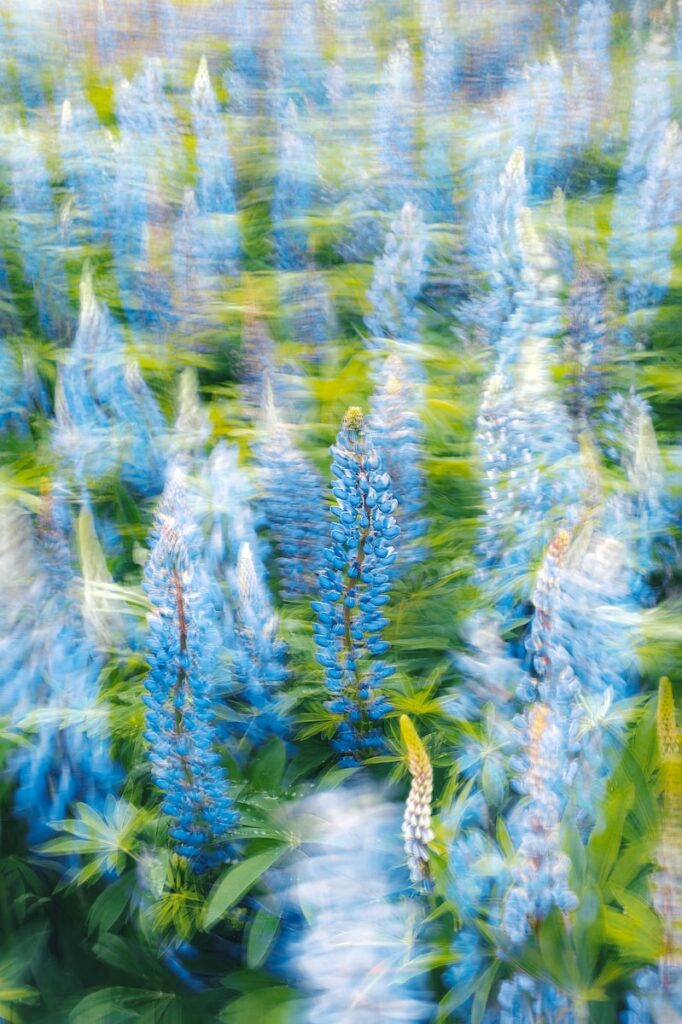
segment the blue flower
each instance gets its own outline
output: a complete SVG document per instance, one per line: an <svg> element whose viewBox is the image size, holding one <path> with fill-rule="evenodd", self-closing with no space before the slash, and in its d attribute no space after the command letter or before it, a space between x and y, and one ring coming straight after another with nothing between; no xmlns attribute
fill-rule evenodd
<svg viewBox="0 0 682 1024"><path fill-rule="evenodd" d="M377 146L385 184L383 190L385 207L392 213L410 199L416 183L414 133L413 123L415 111L414 80L412 57L407 40L400 40L390 53L384 66L378 102L377 131Z"/></svg>
<svg viewBox="0 0 682 1024"><path fill-rule="evenodd" d="M165 431L165 421L135 362L127 361L120 331L106 309L96 300L90 271L86 266L82 276L80 290L81 305L78 330L71 349L60 370L56 403L55 447L64 460L70 463L76 480L102 477L118 468L124 481L138 493L147 496L158 493L163 483L164 462L159 442Z"/></svg>
<svg viewBox="0 0 682 1024"><path fill-rule="evenodd" d="M203 541L189 514L180 473L168 481L157 514L153 537L154 545L144 571L144 584L153 606L149 619L148 652L150 671L146 681L146 733L154 783L164 792L163 810L171 819L169 833L176 851L200 869L225 860L230 850L230 834L238 817L230 797L228 780L215 747L217 738L214 711L215 672L219 641L211 584L201 558Z"/></svg>
<svg viewBox="0 0 682 1024"><path fill-rule="evenodd" d="M198 245L200 258L208 273L222 274L235 272L240 252L240 235L236 217L236 203L234 193L234 173L227 135L219 111L216 96L210 81L206 59L202 56L193 86L191 98L193 128L197 143L196 157L198 173L195 190L198 209L201 221Z"/></svg>
<svg viewBox="0 0 682 1024"><path fill-rule="evenodd" d="M278 171L275 183L271 210L277 265L279 269L285 271L304 269L308 262L308 234L307 219L314 196L314 156L312 140L302 128L297 107L293 100L289 100L282 118L279 137Z"/></svg>
<svg viewBox="0 0 682 1024"><path fill-rule="evenodd" d="M285 599L294 599L310 593L316 586L315 573L320 561L328 530L322 483L314 466L305 458L294 444L288 428L278 417L275 409L272 405L266 412L264 436L258 447L258 458L262 471L263 494L262 503L266 519L275 541L280 582L280 592Z"/></svg>
<svg viewBox="0 0 682 1024"><path fill-rule="evenodd" d="M333 492L337 500L332 512L336 520L331 529L331 543L324 553L326 564L320 575L321 600L312 603L317 615L315 633L319 661L325 671L326 684L332 698L326 706L340 718L335 746L341 755L341 765L357 764L383 744L378 724L390 705L382 692L383 683L394 671L382 659L390 645L380 637L387 623L383 610L389 598L393 565L397 556L392 544L400 532L392 514L395 508L389 475L382 471L381 462L370 437L365 430L361 410L352 407L346 414L343 426L332 449Z"/></svg>
<svg viewBox="0 0 682 1024"><path fill-rule="evenodd" d="M405 362L396 353L385 358L378 376L378 386L372 398L372 413L369 424L376 447L392 483L392 490L397 502L397 518L401 532L399 559L403 564L423 561L424 549L415 543L425 533L428 524L423 515L425 476L421 463L423 455L422 441L423 427L416 409L416 388Z"/></svg>
<svg viewBox="0 0 682 1024"><path fill-rule="evenodd" d="M410 202L406 202L397 217L393 220L386 236L383 254L375 261L372 282L366 295L372 310L364 320L371 336L368 343L374 346L385 347L387 339L409 342L417 342L419 335L420 313L416 307L416 302L422 287L426 268L425 259L428 238L420 208Z"/></svg>
<svg viewBox="0 0 682 1024"><path fill-rule="evenodd" d="M81 800L94 807L102 806L107 795L120 783L120 772L111 760L107 708L99 703L99 677L105 663L88 631L75 597L76 583L69 550L71 516L64 491L57 485L45 499L35 531L31 529L27 516L10 507L3 508L3 569L7 571L0 641L1 712L7 714L13 724L27 730L31 742L12 753L8 765L18 784L14 796L16 813L26 820L31 844L49 837L48 822L65 818L74 802Z"/></svg>

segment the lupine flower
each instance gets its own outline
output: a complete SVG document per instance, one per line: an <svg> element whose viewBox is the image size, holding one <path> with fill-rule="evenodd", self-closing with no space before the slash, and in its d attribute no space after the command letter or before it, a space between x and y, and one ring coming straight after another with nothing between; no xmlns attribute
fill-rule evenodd
<svg viewBox="0 0 682 1024"><path fill-rule="evenodd" d="M170 215L161 187L161 174L171 174L180 149L172 144L177 133L172 113L163 93L162 70L158 61L148 60L132 82L122 81L117 90L116 109L120 132L115 153L115 174L111 207L111 237L118 283L126 313L133 324L142 328L155 326L171 310L165 266L158 264L153 238Z"/></svg>
<svg viewBox="0 0 682 1024"><path fill-rule="evenodd" d="M499 1019L500 1024L534 1024L540 1020L553 1021L564 1021L568 1024L574 1020L569 999L550 983L535 979L518 970L511 979L501 982L498 995Z"/></svg>
<svg viewBox="0 0 682 1024"><path fill-rule="evenodd" d="M87 631L78 604L66 530L70 530L71 518L62 493L56 488L44 500L42 513L34 534L25 515L5 507L3 565L8 571L5 580L14 582L4 590L10 603L1 610L0 662L2 709L14 724L29 731L30 744L13 752L8 765L18 784L13 799L16 813L27 821L31 844L48 837L48 822L63 819L75 801L84 801L94 807L102 806L108 793L118 785L120 775L110 756L106 708L98 706L98 684L103 662Z"/></svg>
<svg viewBox="0 0 682 1024"><path fill-rule="evenodd" d="M286 599L295 599L311 592L316 580L315 571L319 565L328 530L322 483L316 469L294 444L288 427L279 417L273 403L265 410L263 436L258 448L258 459L262 472L263 499L262 504L266 520L274 536L282 597Z"/></svg>
<svg viewBox="0 0 682 1024"><path fill-rule="evenodd" d="M159 493L163 477L163 458L158 446L160 437L165 431L165 421L151 392L142 377L136 363L127 361L119 328L95 296L91 272L86 266L81 279L79 325L69 356L60 369L56 405L55 446L64 460L70 463L76 479L80 481L85 477L100 477L119 467L123 479L136 491L145 495Z"/></svg>
<svg viewBox="0 0 682 1024"><path fill-rule="evenodd" d="M229 794L229 783L215 747L217 738L213 707L218 636L208 575L202 563L202 539L189 514L180 475L176 474L167 484L157 514L153 537L154 545L144 571L145 586L153 607L149 620L149 653L150 671L146 683L147 715L145 737L149 745L153 781L164 792L163 809L171 820L169 832L176 851L200 869L225 860L230 850L230 834L238 817Z"/></svg>
<svg viewBox="0 0 682 1024"><path fill-rule="evenodd" d="M201 219L199 249L208 272L216 274L234 273L240 250L239 228L236 222L236 203L234 193L234 174L227 136L221 118L215 93L211 84L206 58L202 57L195 79L191 96L192 119L197 145L197 169L196 198Z"/></svg>
<svg viewBox="0 0 682 1024"><path fill-rule="evenodd" d="M632 496L628 502L637 554L637 570L643 577L658 564L667 560L667 552L661 551L661 544L666 542L665 532L670 523L671 507L665 488L665 474L648 403L633 391L626 395L618 392L611 397L604 414L607 454L621 465L633 490Z"/></svg>
<svg viewBox="0 0 682 1024"><path fill-rule="evenodd" d="M76 93L72 97L64 100L61 113L60 134L61 157L66 179L75 208L77 223L84 240L92 239L101 243L109 215L108 208L112 183L105 138L95 112L80 94Z"/></svg>
<svg viewBox="0 0 682 1024"><path fill-rule="evenodd" d="M514 144L524 148L530 196L547 199L556 187L564 183L575 152L576 130L574 111L565 74L555 54L551 53L547 60L526 65L520 74L517 87L508 96L503 115L505 125L510 127Z"/></svg>
<svg viewBox="0 0 682 1024"><path fill-rule="evenodd" d="M384 181L385 206L390 212L403 206L413 194L415 185L414 158L414 133L413 122L415 103L412 58L407 40L400 40L389 55L384 67L379 100L379 114L377 122L377 139L379 159Z"/></svg>
<svg viewBox="0 0 682 1024"><path fill-rule="evenodd" d="M11 186L19 251L27 281L32 288L40 322L43 329L49 332L63 333L69 323L70 317L67 301L67 284L63 266L58 255L59 231L51 186L45 160L40 150L36 136L18 130L6 142L10 163Z"/></svg>
<svg viewBox="0 0 682 1024"><path fill-rule="evenodd" d="M582 120L580 142L584 144L597 124L603 123L608 110L607 106L611 83L610 55L612 10L607 0L583 0L578 10L573 47L578 63L578 82L574 99Z"/></svg>
<svg viewBox="0 0 682 1024"><path fill-rule="evenodd" d="M308 261L308 239L307 218L313 201L314 177L314 155L312 141L302 128L298 109L293 100L289 100L284 113L280 129L278 167L272 203L272 217L278 268L284 271L305 269Z"/></svg>
<svg viewBox="0 0 682 1024"><path fill-rule="evenodd" d="M549 704L535 703L528 710L523 725L526 735L525 755L512 762L518 773L515 785L528 796L528 802L519 806L517 818L510 822L512 834L517 833L519 837L518 859L512 868L513 883L505 898L502 917L502 929L513 944L522 943L529 935L531 922L543 919L555 906L564 911L574 910L578 902L568 883L569 859L559 848L559 826L563 810L561 773L557 774L556 764L563 766L566 755L560 720Z"/></svg>
<svg viewBox="0 0 682 1024"><path fill-rule="evenodd" d="M596 401L605 390L608 382L607 367L609 352L606 324L606 298L607 282L587 267L579 264L572 281L568 301L568 329L564 344L567 362L571 365L571 374L569 382L569 410L581 427L585 427L592 415Z"/></svg>
<svg viewBox="0 0 682 1024"><path fill-rule="evenodd" d="M451 150L451 129L448 118L451 111L454 79L456 70L455 55L455 41L452 35L444 26L441 12L432 11L428 23L428 30L424 45L424 107L429 112L424 124L425 135L424 165L428 183L430 220L449 223L453 217Z"/></svg>
<svg viewBox="0 0 682 1024"><path fill-rule="evenodd" d="M236 566L240 548L244 543L248 544L259 576L264 577L265 571L266 549L257 532L263 524L255 504L255 491L249 473L239 464L239 453L236 446L230 445L221 440L215 446L202 467L197 506L197 517L207 523L206 559L215 576L220 579L225 578L228 568Z"/></svg>
<svg viewBox="0 0 682 1024"><path fill-rule="evenodd" d="M416 388L408 366L400 356L394 353L385 358L378 375L378 386L371 400L372 410L370 428L383 464L391 479L393 492L398 503L397 516L401 531L400 561L407 563L420 561L424 552L415 543L427 530L427 522L423 515L425 476L421 463L423 427L416 409Z"/></svg>
<svg viewBox="0 0 682 1024"><path fill-rule="evenodd" d="M289 674L285 665L286 647L278 636L279 623L268 592L265 564L266 550L256 531L259 523L252 506L253 491L246 471L239 466L237 449L220 442L211 453L198 484L195 499L198 516L207 523L206 560L214 576L222 585L222 639L230 650L233 686L228 699L244 714L233 729L255 745L268 735L285 733L288 728L286 699L281 685Z"/></svg>
<svg viewBox="0 0 682 1024"><path fill-rule="evenodd" d="M672 116L672 101L669 78L670 44L661 33L652 32L635 65L633 102L629 126L628 148L620 169L618 191L619 195L632 191L643 181L646 174L646 162L664 134Z"/></svg>
<svg viewBox="0 0 682 1024"><path fill-rule="evenodd" d="M517 148L509 158L502 173L495 173L497 165L490 160L486 166L488 172L474 193L469 221L468 254L474 269L484 277L483 284L488 287L477 286L472 295L460 307L459 316L466 327L472 326L487 344L495 344L506 320L513 308L520 277L522 262L516 225L528 188L525 167L525 155L522 148Z"/></svg>
<svg viewBox="0 0 682 1024"><path fill-rule="evenodd" d="M175 460L185 465L188 472L194 472L199 469L204 451L212 432L212 426L207 411L201 401L198 388L198 378L196 372L192 367L188 367L180 374L178 392L178 406L172 442L175 452Z"/></svg>
<svg viewBox="0 0 682 1024"><path fill-rule="evenodd" d="M351 1019L357 1024L405 1024L431 1020L435 1008L418 976L406 969L411 956L419 952L418 933L420 910L416 902L404 899L408 886L407 873L398 869L400 854L394 843L398 833L398 810L373 790L354 787L347 790L321 793L299 805L309 822L316 824L310 838L310 852L296 862L294 883L289 890L290 900L305 911L307 927L290 946L287 976L293 972L309 998L302 1019L307 1024L344 1024Z"/></svg>
<svg viewBox="0 0 682 1024"><path fill-rule="evenodd" d="M371 344L384 346L387 339L410 342L418 341L418 327L420 316L415 304L422 287L425 273L425 255L427 244L427 236L420 208L407 201L402 208L399 216L393 221L386 237L383 254L375 261L373 279L367 295L371 310L365 321L371 336Z"/></svg>
<svg viewBox="0 0 682 1024"><path fill-rule="evenodd" d="M273 609L264 579L257 571L250 545L243 542L239 549L236 568L228 574L234 599L234 618L235 648L233 666L235 687L234 700L246 704L248 716L244 734L255 747L268 735L286 733L288 729L285 700L282 685L288 674L284 661L286 647L277 637L278 621Z"/></svg>
<svg viewBox="0 0 682 1024"><path fill-rule="evenodd" d="M408 766L412 780L403 818L402 832L411 880L416 883L423 883L429 879L429 864L428 843L435 837L431 825L431 804L433 792L433 770L430 760L422 742L413 724L408 716L402 715L400 721L401 735L407 751Z"/></svg>
<svg viewBox="0 0 682 1024"><path fill-rule="evenodd" d="M380 658L390 648L380 635L387 622L381 609L389 601L390 569L397 557L391 543L400 534L392 514L396 504L391 494L389 476L384 472L370 436L366 433L361 410L352 407L346 414L342 428L332 449L333 492L338 502L331 510L338 522L331 528L331 544L325 551L326 566L320 576L321 599L313 604L317 617L315 632L319 661L325 669L326 684L332 698L326 706L341 717L334 748L341 754L341 765L356 764L383 743L377 725L388 708L388 701L381 691L382 684L394 671Z"/></svg>

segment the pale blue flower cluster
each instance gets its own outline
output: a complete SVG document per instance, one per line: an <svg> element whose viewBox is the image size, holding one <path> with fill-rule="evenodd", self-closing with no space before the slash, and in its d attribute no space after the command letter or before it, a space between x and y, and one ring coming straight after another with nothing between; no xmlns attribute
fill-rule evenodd
<svg viewBox="0 0 682 1024"><path fill-rule="evenodd" d="M295 807L307 825L302 852L294 867L294 877L288 891L288 900L304 912L306 925L299 936L290 943L286 972L294 975L308 997L300 1019L303 1024L377 1024L419 1024L433 1019L434 1005L424 983L407 964L420 952L419 932L421 909L418 902L405 898L410 881L394 840L400 833L399 810L374 789L355 787L350 789L322 792Z"/></svg>
<svg viewBox="0 0 682 1024"><path fill-rule="evenodd" d="M424 550L416 543L424 534L428 525L423 513L425 493L425 473L422 465L423 455L423 426L416 410L417 389L408 366L402 358L395 353L386 357L377 374L377 386L371 401L372 411L368 425L385 468L391 479L393 494L397 502L396 517L401 529L399 560L402 564L422 561Z"/></svg>
<svg viewBox="0 0 682 1024"><path fill-rule="evenodd" d="M383 254L374 262L374 273L367 297L371 310L364 320L370 335L368 342L372 347L385 348L390 339L405 342L415 342L419 340L420 312L415 304L423 285L426 267L425 258L428 240L421 210L411 202L406 202L393 222L386 236Z"/></svg>
<svg viewBox="0 0 682 1024"><path fill-rule="evenodd" d="M202 561L202 538L189 513L181 475L177 472L168 481L157 512L151 552L145 568L144 583L153 608L149 618L148 655L150 667L144 700L147 707L145 736L152 766L152 778L164 794L163 809L170 819L169 833L177 852L200 869L225 860L229 854L231 833L238 817L229 792L229 783L216 746L218 737L215 716L216 662L220 640L210 579Z"/></svg>
<svg viewBox="0 0 682 1024"><path fill-rule="evenodd" d="M389 705L382 691L383 682L395 671L381 659L390 646L380 635L388 622L382 609L388 603L396 552L392 543L401 533L393 517L395 505L389 476L383 470L372 440L365 428L360 409L349 409L332 451L333 492L337 500L331 511L336 520L331 529L331 543L324 553L326 564L320 575L321 600L312 603L316 613L315 636L318 649L317 657L325 672L326 684L331 696L327 706L340 719L334 746L341 756L341 765L355 765L383 744L379 724Z"/></svg>
<svg viewBox="0 0 682 1024"><path fill-rule="evenodd" d="M164 457L160 442L166 430L164 418L135 361L127 359L120 331L107 310L96 298L90 271L86 267L81 282L80 293L81 305L78 329L71 349L60 370L56 403L56 423L54 445L61 458L69 465L77 482L101 477L119 470L122 480L138 493L147 496L158 493L163 485Z"/></svg>
<svg viewBox="0 0 682 1024"><path fill-rule="evenodd" d="M74 802L83 801L96 808L103 805L106 795L118 786L120 773L111 759L107 710L98 704L99 678L105 662L83 620L69 547L71 516L65 493L57 487L43 499L43 510L34 528L27 514L12 506L2 508L3 534L2 564L6 582L0 614L0 673L2 677L2 714L7 714L14 728L27 730L28 745L15 748L8 765L17 782L14 800L15 812L27 822L29 841L33 843L50 837L49 823L66 817Z"/></svg>
<svg viewBox="0 0 682 1024"><path fill-rule="evenodd" d="M326 517L320 512L325 503L322 482L316 469L294 444L290 430L273 407L266 417L263 437L259 446L258 459L262 472L263 508L268 527L272 532L277 553L280 593L284 599L302 598L316 589L316 571L320 563L328 532Z"/></svg>

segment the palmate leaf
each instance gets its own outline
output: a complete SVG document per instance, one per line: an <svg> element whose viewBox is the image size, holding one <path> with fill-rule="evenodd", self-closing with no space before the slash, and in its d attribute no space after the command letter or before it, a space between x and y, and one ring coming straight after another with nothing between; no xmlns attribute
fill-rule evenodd
<svg viewBox="0 0 682 1024"><path fill-rule="evenodd" d="M103 815L82 802L75 805L76 817L51 823L51 827L66 834L42 844L38 852L54 856L81 856L86 863L78 871L69 876L72 884L77 885L99 878L103 873L112 871L119 875L123 872L129 857L135 856L138 851L141 833L151 820L151 812L137 808L123 799L118 800L110 795L106 800Z"/></svg>

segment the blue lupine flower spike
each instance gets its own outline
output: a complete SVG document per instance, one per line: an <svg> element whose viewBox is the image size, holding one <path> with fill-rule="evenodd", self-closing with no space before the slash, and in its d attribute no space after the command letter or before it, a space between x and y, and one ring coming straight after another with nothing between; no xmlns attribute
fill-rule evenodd
<svg viewBox="0 0 682 1024"><path fill-rule="evenodd" d="M384 745L377 725L390 706L381 689L383 682L395 671L380 658L389 650L389 644L380 636L388 621L381 610L389 600L390 568L397 556L392 544L400 532L392 514L395 507L390 478L383 470L370 436L366 433L361 409L354 407L348 410L332 451L333 492L338 502L331 510L337 521L331 528L331 545L323 552L327 564L320 574L321 600L312 604L317 616L315 631L319 661L325 669L326 685L332 695L327 708L340 716L335 746L342 766L355 765Z"/></svg>

